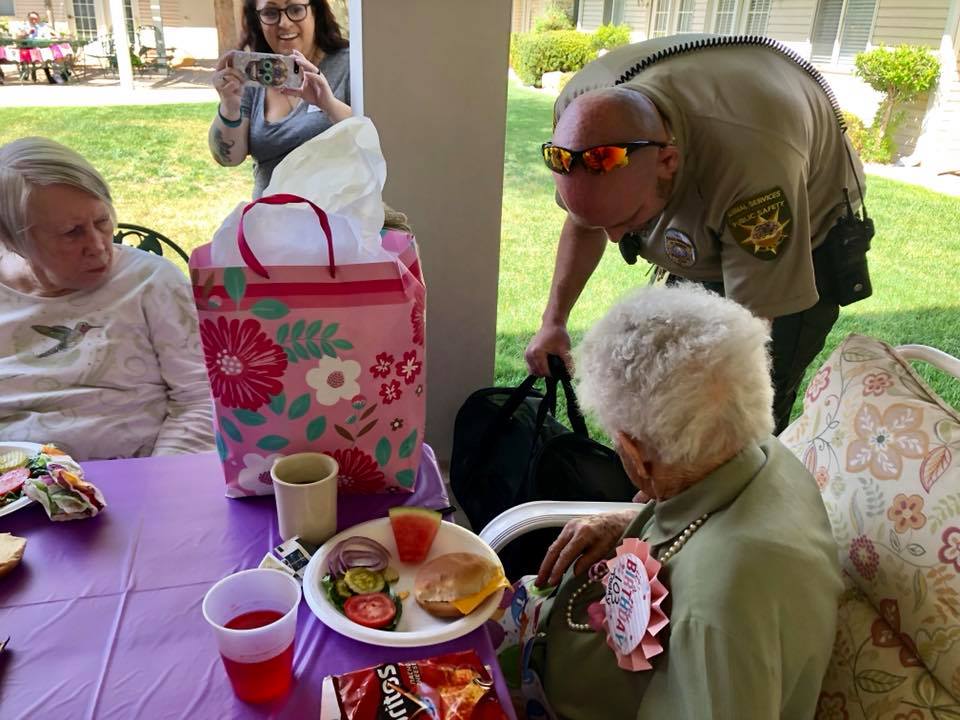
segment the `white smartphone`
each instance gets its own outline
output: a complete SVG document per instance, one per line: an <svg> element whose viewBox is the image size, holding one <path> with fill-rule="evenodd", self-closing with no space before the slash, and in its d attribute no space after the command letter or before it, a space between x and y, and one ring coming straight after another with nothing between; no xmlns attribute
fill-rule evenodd
<svg viewBox="0 0 960 720"><path fill-rule="evenodd" d="M299 67L291 56L276 54L238 51L233 54L231 60L232 66L240 71L245 76L245 85L257 85L269 88L278 88L282 87L299 88L303 81L303 75Z"/></svg>

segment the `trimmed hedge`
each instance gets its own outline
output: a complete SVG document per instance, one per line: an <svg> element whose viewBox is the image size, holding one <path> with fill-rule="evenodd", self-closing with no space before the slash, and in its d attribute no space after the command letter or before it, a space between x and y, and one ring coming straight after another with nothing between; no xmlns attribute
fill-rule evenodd
<svg viewBox="0 0 960 720"><path fill-rule="evenodd" d="M595 58L596 54L592 44L590 35L573 30L561 30L539 33L523 33L515 35L511 55L514 65L514 69L524 84L540 87L543 73L554 71L576 71Z"/></svg>
<svg viewBox="0 0 960 720"><path fill-rule="evenodd" d="M892 161L894 150L894 144L889 134L884 134L876 125L867 127L858 116L844 110L843 115L847 128L847 134L852 145L863 162L870 162L888 164Z"/></svg>
<svg viewBox="0 0 960 720"><path fill-rule="evenodd" d="M611 25L601 25L595 30L591 37L591 41L594 48L598 51L602 49L610 50L617 47L630 43L630 26L625 24L619 25Z"/></svg>

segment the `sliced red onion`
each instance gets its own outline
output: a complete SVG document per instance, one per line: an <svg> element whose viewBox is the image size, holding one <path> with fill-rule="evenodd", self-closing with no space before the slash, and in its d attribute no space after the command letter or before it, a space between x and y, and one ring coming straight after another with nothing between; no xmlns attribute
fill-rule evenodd
<svg viewBox="0 0 960 720"><path fill-rule="evenodd" d="M331 551L327 558L327 572L336 575L342 574L352 567L364 567L374 571L383 570L387 565L390 557L389 552L383 545L370 538L359 536L354 536L340 541Z"/></svg>

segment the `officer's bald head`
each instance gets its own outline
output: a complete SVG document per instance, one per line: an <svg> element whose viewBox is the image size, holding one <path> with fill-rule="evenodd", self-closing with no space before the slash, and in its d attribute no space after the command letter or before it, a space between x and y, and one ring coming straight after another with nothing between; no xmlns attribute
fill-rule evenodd
<svg viewBox="0 0 960 720"><path fill-rule="evenodd" d="M571 149L581 149L607 143L620 143L643 139L669 141L669 132L655 104L647 97L639 92L623 87L613 87L594 90L577 97L566 107L556 124L552 141L557 145Z"/></svg>
<svg viewBox="0 0 960 720"><path fill-rule="evenodd" d="M566 174L553 174L560 199L570 215L578 225L604 229L612 241L619 241L624 233L638 230L662 211L671 193L673 178L679 163L678 149L673 145L663 148L653 145L634 150L624 165L603 173L589 173L579 162ZM565 109L556 124L552 140L555 145L575 151L608 144L620 144L646 140L670 143L670 132L654 103L641 93L622 87L611 87L588 92L574 99Z"/></svg>

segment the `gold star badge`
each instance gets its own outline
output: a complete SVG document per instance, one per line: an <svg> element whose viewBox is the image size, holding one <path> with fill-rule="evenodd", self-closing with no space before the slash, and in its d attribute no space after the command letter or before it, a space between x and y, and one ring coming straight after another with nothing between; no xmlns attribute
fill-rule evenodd
<svg viewBox="0 0 960 720"><path fill-rule="evenodd" d="M737 201L726 213L726 223L728 228L740 247L758 259L763 260L775 260L781 249L788 241L790 237L789 226L792 220L792 213L782 188L777 187Z"/></svg>

